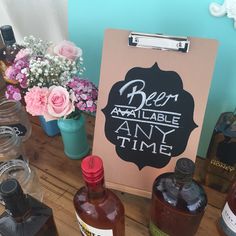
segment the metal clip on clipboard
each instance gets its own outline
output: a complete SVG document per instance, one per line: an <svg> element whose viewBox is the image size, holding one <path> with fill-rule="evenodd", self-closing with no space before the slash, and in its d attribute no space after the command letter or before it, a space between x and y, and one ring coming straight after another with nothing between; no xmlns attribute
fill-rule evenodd
<svg viewBox="0 0 236 236"><path fill-rule="evenodd" d="M169 50L178 51L186 53L189 51L190 43L190 42L187 37L183 37L169 36L157 34L146 34L134 32L131 32L129 36L129 46L132 46L144 48L149 48L163 50Z"/></svg>

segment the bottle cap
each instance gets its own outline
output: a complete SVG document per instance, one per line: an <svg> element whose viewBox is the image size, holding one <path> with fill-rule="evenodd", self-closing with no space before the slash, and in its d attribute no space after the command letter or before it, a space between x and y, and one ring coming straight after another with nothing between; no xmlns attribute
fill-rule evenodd
<svg viewBox="0 0 236 236"><path fill-rule="evenodd" d="M175 169L175 172L184 176L192 176L194 172L195 168L195 165L193 161L188 158L181 158L177 161Z"/></svg>
<svg viewBox="0 0 236 236"><path fill-rule="evenodd" d="M23 192L20 185L16 179L5 179L0 185L0 194L3 200L6 200L10 198L15 196L22 195L23 193Z"/></svg>
<svg viewBox="0 0 236 236"><path fill-rule="evenodd" d="M15 217L23 215L29 208L29 204L24 193L23 193L22 189L20 185L16 179L5 179L0 185L0 195L2 199L5 204L5 208L10 212L13 217Z"/></svg>
<svg viewBox="0 0 236 236"><path fill-rule="evenodd" d="M89 183L96 183L102 180L104 176L104 171L102 159L100 157L92 155L91 155L89 156L88 156L82 160L81 167L84 180Z"/></svg>
<svg viewBox="0 0 236 236"><path fill-rule="evenodd" d="M9 25L5 25L0 28L3 40L4 40L5 45L12 45L16 42L13 30L11 26Z"/></svg>

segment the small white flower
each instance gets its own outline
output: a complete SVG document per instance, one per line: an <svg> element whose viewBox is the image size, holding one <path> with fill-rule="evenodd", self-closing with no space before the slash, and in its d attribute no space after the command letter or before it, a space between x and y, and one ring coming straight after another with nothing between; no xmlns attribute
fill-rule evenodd
<svg viewBox="0 0 236 236"><path fill-rule="evenodd" d="M38 74L42 74L42 69L40 67L38 70Z"/></svg>

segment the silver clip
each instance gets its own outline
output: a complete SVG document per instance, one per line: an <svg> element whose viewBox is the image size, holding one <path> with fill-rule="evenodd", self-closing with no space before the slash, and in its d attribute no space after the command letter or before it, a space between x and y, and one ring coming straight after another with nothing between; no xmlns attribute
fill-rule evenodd
<svg viewBox="0 0 236 236"><path fill-rule="evenodd" d="M149 48L163 50L171 50L178 51L186 53L189 51L190 43L190 42L187 37L183 37L169 36L158 34L146 34L134 32L131 32L129 36L129 46L134 46L144 48Z"/></svg>

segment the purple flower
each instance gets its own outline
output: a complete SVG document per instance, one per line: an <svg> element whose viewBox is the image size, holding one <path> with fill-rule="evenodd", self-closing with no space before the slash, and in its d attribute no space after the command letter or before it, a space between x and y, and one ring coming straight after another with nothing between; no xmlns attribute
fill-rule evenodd
<svg viewBox="0 0 236 236"><path fill-rule="evenodd" d="M14 68L20 70L25 67L26 64L24 60L22 59L19 60L15 62L17 63L14 63Z"/></svg>
<svg viewBox="0 0 236 236"><path fill-rule="evenodd" d="M19 80L20 84L20 87L23 88L27 88L28 86L28 81L26 76L25 76L23 77L22 78L20 82Z"/></svg>
<svg viewBox="0 0 236 236"><path fill-rule="evenodd" d="M13 66L10 66L10 68L9 66L5 72L6 77L11 80L16 80L17 71L15 70Z"/></svg>
<svg viewBox="0 0 236 236"><path fill-rule="evenodd" d="M21 49L17 54L15 58L15 62L24 58L30 57L29 56L31 53L32 52L31 49L25 48L26 49Z"/></svg>
<svg viewBox="0 0 236 236"><path fill-rule="evenodd" d="M73 77L72 80L66 85L73 91L75 96L77 100L75 103L75 105L80 111L91 112L96 112L97 105L96 105L98 94L98 90L96 86L91 82L85 79L82 79L78 77Z"/></svg>
<svg viewBox="0 0 236 236"><path fill-rule="evenodd" d="M17 100L17 101L21 100L21 98L20 89L17 88L12 85L8 85L7 88L7 90L5 92L5 97L8 99Z"/></svg>
<svg viewBox="0 0 236 236"><path fill-rule="evenodd" d="M25 76L24 74L20 73L17 74L15 79L20 82L22 81Z"/></svg>

